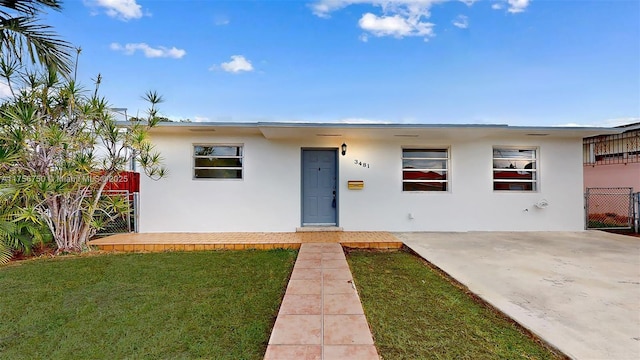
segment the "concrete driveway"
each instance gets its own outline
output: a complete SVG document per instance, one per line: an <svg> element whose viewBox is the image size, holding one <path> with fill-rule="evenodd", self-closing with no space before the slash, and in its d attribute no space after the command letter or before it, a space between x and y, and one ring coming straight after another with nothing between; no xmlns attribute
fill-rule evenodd
<svg viewBox="0 0 640 360"><path fill-rule="evenodd" d="M465 285L472 291L545 340L571 357L578 359L640 359L640 238L611 234L598 231L579 232L485 232L453 233L400 233L394 234L412 249Z"/></svg>

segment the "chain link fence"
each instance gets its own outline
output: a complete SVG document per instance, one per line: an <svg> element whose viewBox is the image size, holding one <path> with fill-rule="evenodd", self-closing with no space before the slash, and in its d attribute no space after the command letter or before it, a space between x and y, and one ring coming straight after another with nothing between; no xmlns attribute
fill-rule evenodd
<svg viewBox="0 0 640 360"><path fill-rule="evenodd" d="M112 206L107 210L95 215L96 221L100 226L95 236L104 236L121 233L137 232L138 202L138 193L133 193L126 190L105 190L102 195Z"/></svg>
<svg viewBox="0 0 640 360"><path fill-rule="evenodd" d="M587 229L633 229L635 224L634 197L633 188L587 188L585 195L586 223Z"/></svg>

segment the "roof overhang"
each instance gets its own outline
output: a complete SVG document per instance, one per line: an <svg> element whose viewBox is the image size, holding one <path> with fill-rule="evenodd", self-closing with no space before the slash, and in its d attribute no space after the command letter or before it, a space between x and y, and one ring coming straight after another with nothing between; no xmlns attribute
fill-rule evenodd
<svg viewBox="0 0 640 360"><path fill-rule="evenodd" d="M290 123L268 122L245 123L229 122L210 122L188 123L164 122L151 129L151 133L166 134L204 134L234 136L261 136L273 140L284 140L305 139L319 137L337 137L355 139L387 140L404 138L433 139L474 139L492 137L504 137L508 136L550 138L582 138L600 135L617 134L623 132L627 129L617 128L593 127L554 127L512 126L500 124L415 124L317 123ZM119 125L126 127L132 123L123 122Z"/></svg>
<svg viewBox="0 0 640 360"><path fill-rule="evenodd" d="M623 125L617 126L616 127L617 129L621 129L625 131L626 132L637 130L640 130L640 122L634 122L636 123L631 123Z"/></svg>

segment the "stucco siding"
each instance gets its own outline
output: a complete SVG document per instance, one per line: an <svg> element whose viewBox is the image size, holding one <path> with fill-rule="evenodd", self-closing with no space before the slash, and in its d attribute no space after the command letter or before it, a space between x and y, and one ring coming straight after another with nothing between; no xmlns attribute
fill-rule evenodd
<svg viewBox="0 0 640 360"><path fill-rule="evenodd" d="M584 167L584 188L613 187L632 187L635 192L640 192L640 162L626 164L586 165Z"/></svg>
<svg viewBox="0 0 640 360"><path fill-rule="evenodd" d="M338 225L346 230L429 231L502 231L561 230L574 231L583 229L582 162L582 139L546 139L541 137L497 138L483 138L479 140L447 140L429 141L414 139L375 140L323 137L297 140L269 140L259 135L238 137L203 134L155 134L152 140L162 154L169 172L166 178L156 181L143 177L141 187L140 232L160 232L293 231L301 224L301 148L339 148L343 141L348 144L347 156L338 155ZM402 192L402 186L402 147L445 147L450 149L449 192ZM539 180L537 192L495 192L492 185L492 149L493 145L504 146L537 147L538 151ZM242 144L244 148L244 178L240 180L193 180L193 147L194 143L215 144ZM364 190L347 190L347 180L364 180ZM546 209L539 209L533 205L544 198L550 203ZM370 165L365 167L355 163L356 160Z"/></svg>

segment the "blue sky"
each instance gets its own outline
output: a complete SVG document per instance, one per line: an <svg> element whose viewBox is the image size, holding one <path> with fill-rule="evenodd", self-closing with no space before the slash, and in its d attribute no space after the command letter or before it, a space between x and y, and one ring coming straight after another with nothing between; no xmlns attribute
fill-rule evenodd
<svg viewBox="0 0 640 360"><path fill-rule="evenodd" d="M98 72L103 76L101 91L115 107L125 107L132 116L146 107L140 98L147 90L156 90L166 98L161 113L171 118L198 121L279 121L433 123L493 123L542 126L572 124L605 126L640 120L640 2L635 0L567 1L518 0L480 1L415 0L411 1L351 0L281 1L131 0L65 0L63 12L49 15L46 20L66 39L83 49L79 67L79 77L88 89Z"/></svg>

